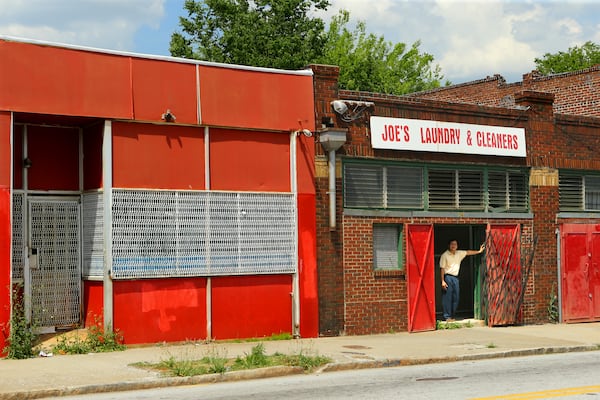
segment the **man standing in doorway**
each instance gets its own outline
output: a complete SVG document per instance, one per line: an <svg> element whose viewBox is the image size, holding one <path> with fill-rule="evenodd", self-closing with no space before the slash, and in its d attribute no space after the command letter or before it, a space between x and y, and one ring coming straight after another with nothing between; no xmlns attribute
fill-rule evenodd
<svg viewBox="0 0 600 400"><path fill-rule="evenodd" d="M457 240L453 239L448 242L448 249L440 256L440 264L442 291L443 318L448 322L454 321L455 314L458 307L460 290L458 277L462 260L467 256L471 255L480 254L484 251L485 247L482 243L479 250L458 250L458 244Z"/></svg>

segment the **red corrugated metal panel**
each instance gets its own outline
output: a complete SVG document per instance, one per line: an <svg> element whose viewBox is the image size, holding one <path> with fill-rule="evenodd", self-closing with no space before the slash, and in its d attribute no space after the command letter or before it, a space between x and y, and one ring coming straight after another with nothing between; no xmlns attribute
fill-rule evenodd
<svg viewBox="0 0 600 400"><path fill-rule="evenodd" d="M23 128L20 124L13 127L13 175L13 189L23 189L23 139L22 132Z"/></svg>
<svg viewBox="0 0 600 400"><path fill-rule="evenodd" d="M68 128L46 127L33 125L28 127L27 132L28 157L32 164L28 171L28 188L32 190L79 190L79 130L75 128Z"/></svg>
<svg viewBox="0 0 600 400"><path fill-rule="evenodd" d="M159 125L132 123L117 123L112 124L113 134L113 186L117 188L141 188L164 189L201 190L205 189L204 129L199 127L186 127L170 125Z"/></svg>
<svg viewBox="0 0 600 400"><path fill-rule="evenodd" d="M207 125L241 127L257 129L290 130L304 128L314 131L314 114L313 83L312 76L242 70L218 67L200 66L200 91L202 123Z"/></svg>
<svg viewBox="0 0 600 400"><path fill-rule="evenodd" d="M103 321L103 281L83 281L83 308L84 326L91 326L102 320Z"/></svg>
<svg viewBox="0 0 600 400"><path fill-rule="evenodd" d="M301 337L317 337L319 332L318 291L318 283L316 253L316 199L314 194L298 194L298 218L299 232L298 236L299 248L299 271L300 293L300 333Z"/></svg>
<svg viewBox="0 0 600 400"><path fill-rule="evenodd" d="M407 231L407 268L408 290L408 328L409 332L432 330L436 329L435 308L435 293L433 239L433 225L425 225L409 224Z"/></svg>
<svg viewBox="0 0 600 400"><path fill-rule="evenodd" d="M130 66L130 58L121 56L82 51L46 46L0 40L0 93L7 94L0 97L0 109L28 112L68 115L109 117L128 119L132 118L132 96Z"/></svg>
<svg viewBox="0 0 600 400"><path fill-rule="evenodd" d="M103 187L102 174L102 162L103 124L97 124L83 128L83 146L84 158L83 160L84 190L98 189Z"/></svg>
<svg viewBox="0 0 600 400"><path fill-rule="evenodd" d="M217 129L210 129L210 155L211 189L216 190L287 192L291 191L290 176L290 136L285 133L271 133Z"/></svg>
<svg viewBox="0 0 600 400"><path fill-rule="evenodd" d="M206 339L206 278L178 278L176 279L158 279L114 282L114 327L122 333L126 344L168 342Z"/></svg>
<svg viewBox="0 0 600 400"><path fill-rule="evenodd" d="M292 280L290 275L266 275L264 276L245 276L212 278L212 337L217 340L239 338L263 337L284 332L292 333L292 304L291 300Z"/></svg>
<svg viewBox="0 0 600 400"><path fill-rule="evenodd" d="M298 193L315 194L315 149L314 136L309 138L303 135L299 135L297 145L297 185Z"/></svg>
<svg viewBox="0 0 600 400"><path fill-rule="evenodd" d="M160 121L162 114L168 109L176 116L176 123L198 124L197 88L196 81L196 66L192 64L184 64L164 61L132 58L133 95L134 113L135 120Z"/></svg>

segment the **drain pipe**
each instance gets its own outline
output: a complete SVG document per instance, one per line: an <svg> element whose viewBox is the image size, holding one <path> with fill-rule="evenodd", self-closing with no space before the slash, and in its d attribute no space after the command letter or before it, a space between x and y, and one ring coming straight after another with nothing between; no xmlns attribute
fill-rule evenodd
<svg viewBox="0 0 600 400"><path fill-rule="evenodd" d="M320 132L319 141L323 147L324 151L328 153L329 181L329 188L328 192L329 198L329 225L330 231L334 231L336 227L336 152L346 141L347 129L337 128L326 128Z"/></svg>

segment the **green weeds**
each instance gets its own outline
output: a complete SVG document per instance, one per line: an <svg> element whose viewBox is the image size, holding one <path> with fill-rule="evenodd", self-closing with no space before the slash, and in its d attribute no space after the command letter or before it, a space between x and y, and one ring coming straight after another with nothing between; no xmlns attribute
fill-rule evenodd
<svg viewBox="0 0 600 400"><path fill-rule="evenodd" d="M165 374L173 376L190 376L217 373L222 374L229 371L233 371L253 369L275 366L297 366L302 368L306 371L311 371L318 367L331 362L330 358L322 356L305 354L302 350L296 354L288 355L277 353L271 355L267 355L263 342L253 346L250 352L235 358L228 358L221 352L212 347L209 349L208 354L197 359L190 358L189 354L182 357L176 357L171 355L166 359L156 364L148 363L138 363L133 365L138 367L160 371Z"/></svg>

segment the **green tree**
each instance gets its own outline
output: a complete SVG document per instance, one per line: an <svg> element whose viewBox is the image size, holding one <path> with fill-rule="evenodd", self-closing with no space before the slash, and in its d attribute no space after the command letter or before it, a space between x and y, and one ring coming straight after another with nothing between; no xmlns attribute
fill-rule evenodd
<svg viewBox="0 0 600 400"><path fill-rule="evenodd" d="M366 91L398 95L436 88L442 84L443 76L438 65L432 65L434 58L431 54L419 52L420 41L415 42L409 49L405 43L394 44L373 34L367 34L365 22L359 21L354 31L350 31L347 26L349 22L350 15L348 11L342 9L339 14L333 17L329 26L324 54L320 59L320 63L340 66L339 85L345 89ZM445 81L444 85L449 85L450 81Z"/></svg>
<svg viewBox="0 0 600 400"><path fill-rule="evenodd" d="M547 53L541 58L535 58L535 62L537 71L544 75L573 71L584 69L600 63L600 46L590 41L589 41L580 46L570 47L567 52L560 51L554 54Z"/></svg>
<svg viewBox="0 0 600 400"><path fill-rule="evenodd" d="M298 69L306 67L310 62L319 58L323 52L325 27L322 19L308 15L316 10L326 10L329 5L329 0L206 0L200 1L186 0L184 5L188 18L179 17L183 33L174 33L171 38L170 51L173 56L217 62L286 69Z"/></svg>

